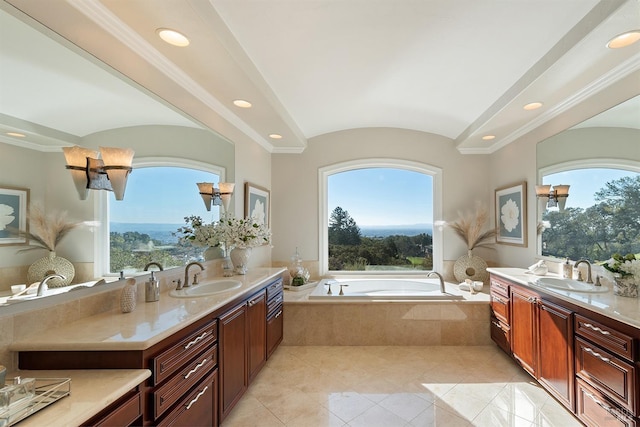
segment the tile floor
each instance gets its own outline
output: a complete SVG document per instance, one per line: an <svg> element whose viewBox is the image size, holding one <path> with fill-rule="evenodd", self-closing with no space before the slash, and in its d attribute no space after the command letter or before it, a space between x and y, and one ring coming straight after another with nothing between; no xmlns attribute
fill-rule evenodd
<svg viewBox="0 0 640 427"><path fill-rule="evenodd" d="M433 426L442 427L485 426L489 427L518 426L572 427L581 425L577 420L543 390L508 357L494 345L462 347L368 347L280 346L267 363L245 395L222 425L222 427L268 427L273 426L328 427L339 426L358 427Z"/></svg>

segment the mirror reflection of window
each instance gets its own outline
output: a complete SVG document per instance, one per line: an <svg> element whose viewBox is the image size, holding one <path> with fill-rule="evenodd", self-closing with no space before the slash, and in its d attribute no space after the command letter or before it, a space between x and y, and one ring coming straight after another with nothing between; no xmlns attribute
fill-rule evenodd
<svg viewBox="0 0 640 427"><path fill-rule="evenodd" d="M124 201L109 200L109 273L116 273L123 271L128 274L142 271L145 265L150 262L159 262L165 269L177 266L182 266L191 261L198 260L202 261L203 248L191 245L179 245L177 236L173 235L178 228L185 225L185 217L194 215L199 216L206 222L219 220L219 207L214 207L208 213L198 191L196 182L220 182L219 174L181 167L162 167L137 167L129 176Z"/></svg>
<svg viewBox="0 0 640 427"><path fill-rule="evenodd" d="M547 227L541 234L541 255L562 258L568 257L572 260L585 258L593 262L602 261L610 258L612 254L640 253L640 172L623 169L590 167L547 174L543 176L542 183L553 185L566 184L570 185L569 194L564 212L559 212L558 208L548 208L542 215L543 224Z"/></svg>

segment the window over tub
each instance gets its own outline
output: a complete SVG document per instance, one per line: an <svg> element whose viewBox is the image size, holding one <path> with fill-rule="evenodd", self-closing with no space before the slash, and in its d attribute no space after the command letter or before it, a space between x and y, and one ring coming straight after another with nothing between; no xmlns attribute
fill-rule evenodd
<svg viewBox="0 0 640 427"><path fill-rule="evenodd" d="M185 224L185 217L194 215L199 216L207 223L219 219L220 207L215 206L208 212L198 192L197 182L211 182L215 184L225 181L225 169L214 165L182 159L162 158L142 158L134 160L134 169L129 176L124 200L116 201L111 197L102 196L100 211L103 217L102 223L109 226L103 227L96 259L100 261L96 269L102 275L116 275L123 270L127 276L142 271L147 262L156 261L165 268L180 266L194 260L200 260L204 249L190 245L182 246L178 244L178 237L172 234Z"/></svg>
<svg viewBox="0 0 640 427"><path fill-rule="evenodd" d="M441 187L442 173L439 168L416 162L385 159L365 159L323 167L319 171L320 217L320 262L321 274L405 274L422 273L426 270L442 271L442 230L433 227L434 219L441 219Z"/></svg>
<svg viewBox="0 0 640 427"><path fill-rule="evenodd" d="M566 163L548 167L540 170L540 179L543 184L557 185L566 184L570 185L569 192L564 213L555 208L539 209L539 227L540 236L539 255L557 258L569 258L574 261L583 258L596 262L605 261L615 254L640 253L640 163L620 160L592 160Z"/></svg>

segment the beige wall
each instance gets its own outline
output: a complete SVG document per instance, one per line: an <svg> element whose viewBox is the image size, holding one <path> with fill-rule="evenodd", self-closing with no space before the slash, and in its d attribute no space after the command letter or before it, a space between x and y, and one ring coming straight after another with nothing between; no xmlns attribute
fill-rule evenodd
<svg viewBox="0 0 640 427"><path fill-rule="evenodd" d="M455 220L459 211L473 208L476 200L482 201L490 208L493 192L486 184L489 178L489 157L481 155L462 155L455 148L452 140L437 135L410 130L386 128L369 128L342 131L319 136L311 139L306 150L301 154L276 154L272 156L272 214L274 239L273 262L288 262L297 247L305 260L319 260L318 224L319 218L318 169L325 166L352 160L367 158L383 158L407 160L437 167L443 169L443 217L434 220ZM466 246L448 230L444 232L444 260L453 260L466 253ZM479 252L480 255L492 259L492 251ZM385 206L381 200L381 209L388 209L393 216L393 206Z"/></svg>

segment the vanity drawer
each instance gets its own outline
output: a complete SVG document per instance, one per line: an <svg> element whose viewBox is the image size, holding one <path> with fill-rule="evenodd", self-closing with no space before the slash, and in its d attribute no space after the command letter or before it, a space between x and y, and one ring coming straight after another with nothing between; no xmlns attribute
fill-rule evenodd
<svg viewBox="0 0 640 427"><path fill-rule="evenodd" d="M597 427L605 426L618 427L635 427L636 423L630 414L618 407L604 396L584 382L577 378L576 383L576 414L580 420L588 426Z"/></svg>
<svg viewBox="0 0 640 427"><path fill-rule="evenodd" d="M180 403L159 422L154 424L160 427L180 427L184 426L193 427L205 427L218 426L218 370L215 369L185 397L180 402Z"/></svg>
<svg viewBox="0 0 640 427"><path fill-rule="evenodd" d="M636 374L634 366L628 363L623 361L614 355L576 336L575 342L576 364L576 375L600 390L613 400L630 411L635 413Z"/></svg>
<svg viewBox="0 0 640 427"><path fill-rule="evenodd" d="M494 316L496 317L504 323L509 324L509 298L502 295L494 293L492 288L490 294L491 308Z"/></svg>
<svg viewBox="0 0 640 427"><path fill-rule="evenodd" d="M490 330L492 339L505 353L510 354L511 350L510 337L510 329L508 325L502 322L495 317L491 316L491 326Z"/></svg>
<svg viewBox="0 0 640 427"><path fill-rule="evenodd" d="M630 361L634 360L633 338L612 328L580 315L576 314L575 319L575 333L584 337L598 344L608 350Z"/></svg>
<svg viewBox="0 0 640 427"><path fill-rule="evenodd" d="M274 313L269 315L267 319L266 332L267 354L267 359L273 353L283 338L283 321L284 313L282 304L281 304L275 308Z"/></svg>
<svg viewBox="0 0 640 427"><path fill-rule="evenodd" d="M202 354L195 358L192 362L187 364L178 374L174 376L153 392L153 399L154 419L158 418L167 410L179 399L183 397L185 393L212 370L217 364L217 345L215 345Z"/></svg>
<svg viewBox="0 0 640 427"><path fill-rule="evenodd" d="M490 279L490 288L491 292L501 295L507 299L509 295L509 283L498 278L492 275Z"/></svg>
<svg viewBox="0 0 640 427"><path fill-rule="evenodd" d="M278 293L282 293L283 291L283 282L281 278L268 285L266 289L267 296L267 300L270 300L275 297Z"/></svg>
<svg viewBox="0 0 640 427"><path fill-rule="evenodd" d="M168 378L175 372L196 355L217 341L217 321L213 320L200 328L160 354L152 359L153 376L152 376L154 386Z"/></svg>
<svg viewBox="0 0 640 427"><path fill-rule="evenodd" d="M277 295L273 298L268 301L267 306L267 317L268 317L272 316L279 306L282 306L283 302L283 294L281 291L281 293Z"/></svg>

